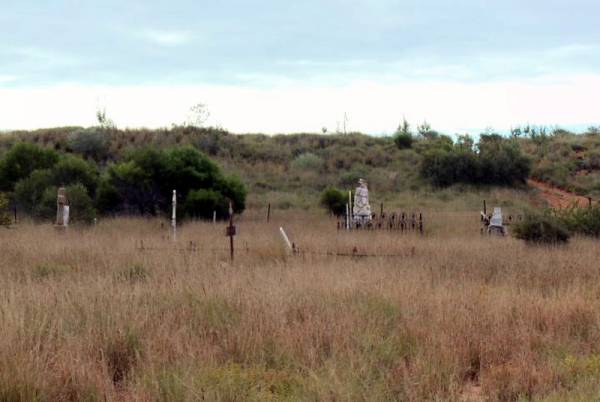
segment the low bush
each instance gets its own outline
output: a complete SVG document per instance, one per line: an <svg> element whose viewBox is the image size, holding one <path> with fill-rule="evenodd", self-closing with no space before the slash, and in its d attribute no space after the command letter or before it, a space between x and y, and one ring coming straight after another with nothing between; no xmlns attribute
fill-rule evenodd
<svg viewBox="0 0 600 402"><path fill-rule="evenodd" d="M565 227L573 233L576 233L589 236L600 237L600 205L595 206L590 208L581 208L575 207L555 212L555 216Z"/></svg>
<svg viewBox="0 0 600 402"><path fill-rule="evenodd" d="M569 232L558 219L547 212L542 214L532 213L525 214L523 221L519 222L512 227L512 232L515 237L530 243L549 244L558 244L568 242L570 236Z"/></svg>
<svg viewBox="0 0 600 402"><path fill-rule="evenodd" d="M296 157L291 163L291 168L296 171L314 171L318 172L321 171L325 164L322 158L312 153L305 153Z"/></svg>
<svg viewBox="0 0 600 402"><path fill-rule="evenodd" d="M413 136L409 133L403 132L397 132L394 136L393 138L394 142L399 149L407 149L411 148L414 140Z"/></svg>
<svg viewBox="0 0 600 402"><path fill-rule="evenodd" d="M107 131L99 128L91 128L89 129L79 129L69 135L68 141L68 145L70 149L86 158L90 158L99 161L105 159L108 155L110 143L110 139Z"/></svg>
<svg viewBox="0 0 600 402"><path fill-rule="evenodd" d="M338 189L333 187L328 187L321 195L321 205L327 209L328 211L336 216L341 216L345 214L346 210L346 202L347 202L345 193Z"/></svg>

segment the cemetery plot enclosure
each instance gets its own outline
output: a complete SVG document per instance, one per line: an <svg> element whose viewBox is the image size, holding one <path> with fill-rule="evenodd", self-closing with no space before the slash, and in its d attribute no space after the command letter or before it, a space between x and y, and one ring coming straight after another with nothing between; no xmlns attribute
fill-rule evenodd
<svg viewBox="0 0 600 402"><path fill-rule="evenodd" d="M374 214L368 219L362 219L350 218L346 216L338 219L337 226L338 230L344 229L349 230L387 230L403 232L413 232L424 233L424 217L422 212L403 212L380 213L379 215Z"/></svg>

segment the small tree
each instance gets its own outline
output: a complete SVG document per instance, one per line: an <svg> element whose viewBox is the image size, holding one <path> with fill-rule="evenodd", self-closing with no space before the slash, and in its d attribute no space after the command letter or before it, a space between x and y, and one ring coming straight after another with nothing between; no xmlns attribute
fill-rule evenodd
<svg viewBox="0 0 600 402"><path fill-rule="evenodd" d="M1 193L0 194L0 226L9 226L11 222L11 220L9 210L8 199L5 194Z"/></svg>
<svg viewBox="0 0 600 402"><path fill-rule="evenodd" d="M395 143L399 149L406 149L411 148L414 140L413 136L410 130L410 126L407 120L403 118L403 122L399 126L395 133L393 138Z"/></svg>
<svg viewBox="0 0 600 402"><path fill-rule="evenodd" d="M102 130L95 128L91 129L84 129L78 130L70 134L68 143L70 148L75 152L87 158L91 158L97 161L101 161L107 157L110 145L108 136L106 130Z"/></svg>
<svg viewBox="0 0 600 402"><path fill-rule="evenodd" d="M327 209L328 211L336 216L341 216L345 214L346 210L346 197L344 193L340 190L333 187L328 187L321 195L321 205Z"/></svg>
<svg viewBox="0 0 600 402"><path fill-rule="evenodd" d="M198 103L190 108L190 111L188 115L187 120L185 124L187 126L200 128L203 127L206 122L210 117L210 113L206 105L202 103Z"/></svg>
<svg viewBox="0 0 600 402"><path fill-rule="evenodd" d="M114 121L107 116L106 108L101 108L99 107L96 112L96 115L98 123L101 128L110 129L115 129L116 127Z"/></svg>

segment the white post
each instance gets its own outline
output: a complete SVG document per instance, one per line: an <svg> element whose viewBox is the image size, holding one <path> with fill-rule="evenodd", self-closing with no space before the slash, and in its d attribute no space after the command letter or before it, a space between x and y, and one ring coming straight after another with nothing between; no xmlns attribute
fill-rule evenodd
<svg viewBox="0 0 600 402"><path fill-rule="evenodd" d="M291 243L283 228L281 226L280 228L280 232L285 243L290 251L293 251L293 248Z"/></svg>
<svg viewBox="0 0 600 402"><path fill-rule="evenodd" d="M213 225L216 225L216 211L213 211Z"/></svg>
<svg viewBox="0 0 600 402"><path fill-rule="evenodd" d="M349 230L350 226L349 225L350 220L349 211L349 206L350 205L346 204L346 230Z"/></svg>
<svg viewBox="0 0 600 402"><path fill-rule="evenodd" d="M176 208L177 204L176 195L176 190L173 190L172 203L172 221L171 221L173 232L173 241L176 241Z"/></svg>
<svg viewBox="0 0 600 402"><path fill-rule="evenodd" d="M68 227L69 223L70 215L70 207L67 205L66 204L63 208L63 224L65 228Z"/></svg>

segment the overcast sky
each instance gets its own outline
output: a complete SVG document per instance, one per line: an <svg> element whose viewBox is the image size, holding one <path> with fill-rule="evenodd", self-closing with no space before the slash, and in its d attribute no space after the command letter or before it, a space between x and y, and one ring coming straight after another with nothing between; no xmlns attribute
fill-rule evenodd
<svg viewBox="0 0 600 402"><path fill-rule="evenodd" d="M288 1L278 0L64 1L0 0L0 129L32 128L65 125L94 125L97 107L104 108L119 127L159 127L184 122L192 104L205 103L211 114L209 123L237 132L319 132L323 126L334 132L347 113L349 129L376 134L393 132L403 117L416 124L426 119L435 128L448 133L481 131L489 126L500 131L524 123L581 128L600 124L598 101L600 90L600 3L596 0L396 0L316 0Z"/></svg>

